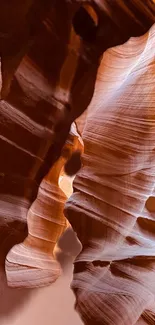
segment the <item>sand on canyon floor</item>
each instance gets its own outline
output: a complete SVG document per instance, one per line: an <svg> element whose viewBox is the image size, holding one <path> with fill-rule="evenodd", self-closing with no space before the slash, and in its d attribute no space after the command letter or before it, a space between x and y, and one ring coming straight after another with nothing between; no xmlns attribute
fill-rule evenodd
<svg viewBox="0 0 155 325"><path fill-rule="evenodd" d="M8 299L1 294L0 300L6 299L6 315L5 311L0 319L0 325L81 325L83 324L78 315L74 310L74 305L75 299L73 294L70 288L70 284L72 277L72 263L70 262L67 266L62 275L57 281L48 287L32 290L22 290L24 296L25 293L25 299L20 298L20 290L8 288ZM14 309L9 315L8 309L7 300L9 305L11 297L17 303Z"/></svg>
<svg viewBox="0 0 155 325"><path fill-rule="evenodd" d="M83 324L78 315L74 309L75 298L73 293L70 288L73 272L73 260L75 259L68 256L63 252L70 250L70 244L72 241L72 253L75 257L77 255L81 247L77 241L74 233L71 228L61 237L59 244L61 250L57 257L62 267L63 271L61 277L54 283L46 287L38 289L17 289L9 288L7 285L6 277L4 269L5 263L5 257L10 248L18 241L23 241L23 234L20 239L19 232L23 233L23 223L20 224L14 222L6 225L4 224L4 220L1 220L0 225L0 325L81 325Z"/></svg>

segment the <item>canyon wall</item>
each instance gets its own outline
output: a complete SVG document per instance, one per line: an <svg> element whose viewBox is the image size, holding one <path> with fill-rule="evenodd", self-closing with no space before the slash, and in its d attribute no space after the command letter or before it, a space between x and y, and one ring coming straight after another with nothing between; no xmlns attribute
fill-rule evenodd
<svg viewBox="0 0 155 325"><path fill-rule="evenodd" d="M110 171L112 179L106 181L115 184L119 168L132 168L132 160L124 152L124 157L119 160L115 143L111 154L108 149L110 138L109 132L120 135L117 123L124 125L119 119L119 102L130 98L137 103L140 98L145 105L145 98L141 97L141 93L137 94L135 85L139 82L135 72L132 85L130 78L131 71L127 71L126 66L132 70L141 62L142 84L145 78L142 70L148 69L150 75L153 68L152 62L148 65L141 59L133 53L132 47L137 47L139 43L128 43L126 52L134 59L135 67L126 59L120 69L119 56L125 55L123 48L111 56L108 62L109 72L101 57L107 49L124 43L132 36L141 36L155 23L155 11L154 2L150 0L144 2L140 0L98 1L40 1L30 0L24 1L14 0L13 2L1 1L0 20L1 91L0 114L0 148L1 152L0 167L0 225L2 242L7 235L7 246L2 244L4 256L14 244L23 240L27 233L27 218L28 212L37 196L39 186L61 155L62 149L68 137L72 123L88 108L85 119L77 120L77 124L83 135L86 150L83 157L83 166L75 181L75 192L67 204L65 213L77 234L83 246L79 259L84 258L84 270L75 272L80 275L76 291L77 295L77 308L86 323L94 323L94 313L88 321L85 311L94 311L88 297L88 309L82 309L78 287L82 278L85 282L83 296L87 298L87 289L85 295L85 287L90 280L89 272L98 284L99 273L104 271L100 269L100 261L106 265L110 262L96 253L99 248L93 238L100 237L100 247L103 247L105 229L102 222L98 227L93 218L92 225L87 235L87 224L85 217L87 210L84 187L87 187L88 178L93 175L93 181L102 186L101 192L104 192L104 187L109 185L102 182L105 167L113 169ZM153 89L149 78L149 97L147 101L150 105L146 114L146 130L134 132L146 133L146 143L140 135L142 149L147 151L146 162L141 155L137 157L134 150L130 146L130 131L127 137L129 142L129 152L133 150L137 168L146 169L146 165L154 162L147 150L148 141L152 141L150 128L152 125L151 104ZM141 195L147 198L151 193L153 181L153 175L146 172L147 176L146 184L143 176L135 176L139 181L138 189L143 186L147 188L147 192L139 195L139 200L132 204L138 214L144 204L141 199ZM98 133L101 128L99 124L110 120L109 114L115 120L112 125L112 131L106 123L105 129L107 134L101 134L99 149L96 144L98 140ZM80 203L79 209L83 209L80 219L76 218L74 209L70 208L70 202L75 202L77 197ZM137 307L134 318L126 321L131 325L146 308L145 299L140 303L141 309ZM87 265L89 277L85 278L85 262L91 262L99 260L99 268ZM110 233L108 245L112 255L115 241ZM87 193L91 200L90 204L92 212L95 201L93 194ZM111 87L116 95L112 103L109 95ZM125 177L119 178L117 187L122 178L122 191L125 191ZM98 325L104 320L108 324L109 320L102 319L104 313L100 313L98 321ZM107 87L102 80L102 75L110 79ZM100 299L97 289L92 298L89 294L90 299ZM133 193L136 186L133 178L126 187L134 186ZM120 141L120 152L122 153L121 143L126 131L122 131ZM152 301L152 293L148 287L148 302ZM134 90L136 94L135 101L130 90L128 96L128 88ZM89 108L94 91L97 76L97 80L94 98ZM86 172L84 185L80 177ZM121 81L115 71L122 72ZM124 174L137 172L125 169ZM144 46L146 37L139 39ZM111 200L116 200L117 196L111 194ZM73 287L76 287L76 276L74 276ZM143 162L143 166L139 167L139 158ZM115 164L110 163L110 158L116 160ZM86 249L89 256L89 261L85 257ZM99 162L97 150L101 150ZM132 109L131 118L136 118ZM9 239L12 232L17 234ZM127 83L121 85L125 77ZM87 250L87 245L94 246ZM107 161L103 157L106 152ZM79 263L75 262L75 270ZM113 90L113 80L116 84ZM123 108L120 114L125 114ZM94 158L89 159L92 153ZM136 105L137 115L139 110ZM126 307L130 301L129 298Z"/></svg>

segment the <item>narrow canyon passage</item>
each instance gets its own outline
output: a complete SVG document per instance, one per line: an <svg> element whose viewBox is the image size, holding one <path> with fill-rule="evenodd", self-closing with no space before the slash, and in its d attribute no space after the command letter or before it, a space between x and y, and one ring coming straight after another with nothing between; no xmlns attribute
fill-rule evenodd
<svg viewBox="0 0 155 325"><path fill-rule="evenodd" d="M81 318L85 325L151 325L155 323L155 274L155 253L154 208L150 208L154 203L155 165L154 150L155 136L154 111L155 4L153 0L93 0L89 1L47 0L16 0L10 1L2 0L0 6L0 56L1 60L0 73L0 150L0 274L0 325L20 325L26 322L37 324L41 323L59 325L82 324ZM74 144L71 128L75 120L81 133L85 149L77 165L83 167L78 171L70 164L64 165L72 153L65 146ZM72 189L71 184L64 193L64 169L77 174L74 180L74 193L70 196ZM65 228L71 225L78 236L69 228L55 245ZM65 210L66 221L63 211L67 197L69 197ZM47 285L50 287L39 289L33 288ZM72 165L77 161L73 155ZM73 181L67 177L66 182Z"/></svg>

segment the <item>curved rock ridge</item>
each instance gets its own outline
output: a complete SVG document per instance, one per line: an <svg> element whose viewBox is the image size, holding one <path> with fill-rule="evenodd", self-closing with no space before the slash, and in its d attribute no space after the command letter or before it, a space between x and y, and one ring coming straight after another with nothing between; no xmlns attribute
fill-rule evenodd
<svg viewBox="0 0 155 325"><path fill-rule="evenodd" d="M0 45L1 67L1 97L0 108L0 148L1 152L0 167L0 225L2 229L4 224L8 225L17 220L24 224L19 226L18 233L26 223L27 211L36 198L39 185L55 163L60 158L62 149L67 138L72 122L85 111L92 98L96 76L102 54L108 48L125 42L131 36L138 36L147 31L154 22L155 7L152 0L135 0L127 1L123 0L87 1L61 1L28 0L24 1L16 0L10 1L2 0L0 14ZM83 2L92 5L97 14L97 29L92 43L76 35L73 23L73 17ZM86 23L85 19L80 27L80 32Z"/></svg>
<svg viewBox="0 0 155 325"><path fill-rule="evenodd" d="M85 324L127 325L142 324L154 324L155 284L155 200L154 196L155 180L155 102L154 98L155 88L155 79L154 75L155 67L155 24L148 32L139 38L132 38L122 46L115 47L106 51L101 62L97 77L93 99L88 109L87 117L82 136L84 143L84 153L82 157L82 167L76 176L73 184L74 192L65 205L65 215L76 232L79 239L82 244L82 250L75 260L72 285L76 298L75 308L79 313Z"/></svg>
<svg viewBox="0 0 155 325"><path fill-rule="evenodd" d="M63 172L64 165L67 160L75 150L83 150L82 146L82 142L77 131L75 124L73 124L71 128L70 133L62 152L62 155L53 166L50 171L41 183L38 192L37 197L29 209L27 217L28 229L28 236L24 241L24 242L13 247L8 254L6 258L5 268L7 277L8 285L12 287L39 287L47 285L55 281L61 273L60 265L54 256L54 248L61 235L67 227L67 223L63 213L64 207L67 197L65 193L59 185L59 179ZM65 189L65 183L64 185L64 191Z"/></svg>
<svg viewBox="0 0 155 325"><path fill-rule="evenodd" d="M94 6L99 18L98 34L95 41L91 44L84 41L76 35L73 29L72 18L82 2L76 1L37 1L31 0L22 2L18 0L8 3L8 1L2 0L0 15L0 47L2 78L2 84L6 86L5 100L0 102L0 147L1 151L0 168L0 196L1 206L0 215L5 215L7 210L6 220L22 219L24 223L28 209L36 197L39 184L48 172L60 154L72 123L87 107L90 102L93 93L95 80L100 58L104 50L111 46L119 44L123 42L133 35L133 29L129 30L135 20L129 19L123 35L111 18L106 18L111 15L110 2L106 0L109 10L107 16L107 7L103 8L103 1L88 2ZM138 6L142 12L146 12L140 32L143 33L153 22L152 18L153 8L151 0L147 0L146 6L138 1ZM63 121L55 136L54 124L63 118ZM119 23L124 22L121 9L114 15L120 18ZM30 35L34 41L23 49L23 42L29 40ZM134 27L134 33L139 34L139 24ZM16 62L16 54L19 59L18 64L14 66L14 58ZM121 7L124 1L120 1L116 3ZM24 28L28 33L23 37ZM20 64L13 78L14 73L19 63ZM137 5L133 0L134 9ZM10 89L10 80L13 81ZM20 61L23 54L24 60ZM9 87L10 91L7 97Z"/></svg>

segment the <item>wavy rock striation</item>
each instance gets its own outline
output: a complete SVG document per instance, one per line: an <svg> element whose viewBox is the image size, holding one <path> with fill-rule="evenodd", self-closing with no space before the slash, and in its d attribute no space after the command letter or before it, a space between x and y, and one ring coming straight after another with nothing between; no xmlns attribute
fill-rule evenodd
<svg viewBox="0 0 155 325"><path fill-rule="evenodd" d="M82 150L82 143L76 129L76 126L73 124L67 141L62 151L62 155L53 166L50 171L41 183L38 192L37 197L29 209L27 217L28 229L28 236L24 241L24 242L13 247L8 254L6 258L5 268L7 277L8 285L12 287L39 287L47 285L55 281L61 273L61 268L54 256L54 248L61 235L67 227L67 223L63 213L64 207L67 197L59 185L59 180L64 168L65 163L75 150Z"/></svg>
<svg viewBox="0 0 155 325"><path fill-rule="evenodd" d="M131 38L126 44L110 49L104 55L98 73L93 99L88 110L86 122L83 132L84 152L82 159L82 167L75 178L74 183L74 193L66 203L65 214L82 244L82 250L75 260L72 287L76 296L75 308L79 313L85 324L124 325L134 325L139 319L139 323L154 324L155 318L154 308L155 298L155 221L154 217L155 207L154 191L155 183L155 108L154 104L155 82L154 76L155 66L155 24L149 32L139 38Z"/></svg>
<svg viewBox="0 0 155 325"><path fill-rule="evenodd" d="M97 13L97 17L85 5L86 11L92 14L95 24L95 28L90 18L83 10L78 11L81 6L81 1L54 1L30 0L24 1L16 0L10 1L2 0L0 14L0 46L1 68L1 87L0 118L0 150L1 154L0 165L0 230L4 224L8 227L12 222L20 221L19 233L22 228L21 223L25 225L28 211L32 203L36 198L39 186L54 164L61 155L61 151L68 136L71 124L77 118L85 111L91 100L94 90L94 86L101 57L104 51L113 46L121 44L128 40L130 36L139 36L148 30L154 22L155 7L153 0L111 1L88 1ZM89 26L93 35L89 36ZM87 24L86 32L82 33ZM81 20L84 13L85 20ZM103 153L101 145L101 158Z"/></svg>

